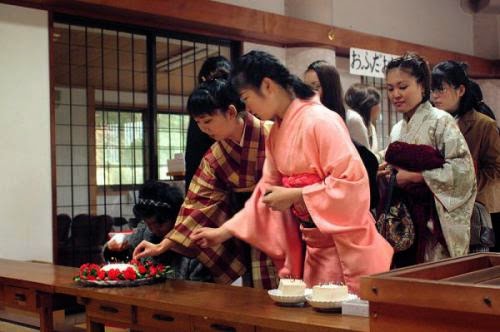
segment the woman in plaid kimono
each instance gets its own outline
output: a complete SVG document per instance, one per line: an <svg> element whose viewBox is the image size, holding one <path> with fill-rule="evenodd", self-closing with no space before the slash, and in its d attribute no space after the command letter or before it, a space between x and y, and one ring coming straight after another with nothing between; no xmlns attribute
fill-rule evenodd
<svg viewBox="0 0 500 332"><path fill-rule="evenodd" d="M281 277L303 278L308 287L327 282L346 283L351 292L358 293L360 276L389 270L393 250L375 229L374 220L369 210L370 195L368 177L362 161L349 136L347 128L338 114L331 111L314 99L312 89L290 73L276 58L264 52L252 51L241 58L233 70L233 80L249 110L262 119L275 119L266 146L266 159L262 178L244 208L218 229L206 228L197 230L192 237L201 246L211 246L235 236L266 252L274 261ZM304 257L303 246L305 242L306 248Z"/></svg>
<svg viewBox="0 0 500 332"><path fill-rule="evenodd" d="M188 111L203 132L207 134L216 141L205 154L192 180L184 202L177 218L175 227L158 246L147 242L141 243L134 252L134 257L155 256L169 249L196 258L210 270L217 283L230 283L242 275L249 277L250 273L246 274L247 269L251 273L252 281L244 279L244 284L269 289L276 286L273 263L262 253L237 240L232 239L214 247L200 249L190 238L191 232L200 227L219 227L243 206L244 202L250 195L261 176L265 155L265 140L270 128L270 123L266 124L244 111L244 107L237 94L232 92L228 84L221 80L217 80L199 86L191 95L187 105Z"/></svg>

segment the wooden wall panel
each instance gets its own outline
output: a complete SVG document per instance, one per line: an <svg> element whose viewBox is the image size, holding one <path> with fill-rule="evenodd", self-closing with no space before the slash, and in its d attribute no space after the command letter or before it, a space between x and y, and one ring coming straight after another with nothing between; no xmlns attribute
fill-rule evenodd
<svg viewBox="0 0 500 332"><path fill-rule="evenodd" d="M409 50L417 52L426 57L431 64L448 59L452 59L469 62L471 76L478 78L500 78L500 62L463 54L354 31L265 12L207 0L150 0L146 1L126 0L25 0L18 1L9 0L0 0L2 2L52 10L58 12L149 27L167 29L232 39L249 41L280 46L311 46L333 48L341 55L346 55L350 46L395 54L401 54ZM335 36L331 40L328 34Z"/></svg>

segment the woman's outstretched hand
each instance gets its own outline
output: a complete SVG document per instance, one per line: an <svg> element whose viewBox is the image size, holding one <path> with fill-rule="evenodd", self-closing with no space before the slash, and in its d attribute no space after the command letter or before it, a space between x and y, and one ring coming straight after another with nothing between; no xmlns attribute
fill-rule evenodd
<svg viewBox="0 0 500 332"><path fill-rule="evenodd" d="M138 259L146 257L152 257L157 256L165 252L171 248L173 244L172 240L167 239L163 239L159 244L154 244L150 242L143 240L134 250L133 255L133 259Z"/></svg>
<svg viewBox="0 0 500 332"><path fill-rule="evenodd" d="M215 246L227 240L232 237L231 233L223 227L216 228L202 227L193 231L190 237L198 246L203 248Z"/></svg>

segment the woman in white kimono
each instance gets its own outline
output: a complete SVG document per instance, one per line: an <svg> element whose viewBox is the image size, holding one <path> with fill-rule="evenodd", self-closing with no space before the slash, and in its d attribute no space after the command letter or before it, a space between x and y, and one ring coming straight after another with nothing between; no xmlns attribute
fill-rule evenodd
<svg viewBox="0 0 500 332"><path fill-rule="evenodd" d="M404 117L392 129L390 136L391 143L397 141L411 144L412 146L423 145L430 146L437 150L444 160L442 167L419 171L410 171L397 167L397 186L403 190L419 185L430 191L430 204L425 204L413 199L409 201L409 210L416 228L416 241L411 248L395 255L395 265L398 267L416 263L466 255L468 251L470 234L470 220L476 193L476 183L472 158L465 140L452 116L445 112L433 107L429 101L430 95L430 71L424 59L415 54L408 53L388 63L386 71L386 84L389 98L396 112L403 113ZM411 151L406 151L398 156L406 159L410 154L415 163L426 160L426 156L417 156ZM385 161L381 166L382 174L388 174L390 166Z"/></svg>

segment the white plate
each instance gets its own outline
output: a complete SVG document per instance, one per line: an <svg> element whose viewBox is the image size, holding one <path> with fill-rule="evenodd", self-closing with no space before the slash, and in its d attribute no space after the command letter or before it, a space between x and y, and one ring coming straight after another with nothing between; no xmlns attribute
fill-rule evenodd
<svg viewBox="0 0 500 332"><path fill-rule="evenodd" d="M154 277L150 278L145 278L133 280L80 280L77 282L84 286L112 287L129 287L145 285L161 281L165 279L165 277Z"/></svg>
<svg viewBox="0 0 500 332"><path fill-rule="evenodd" d="M348 294L343 300L337 301L316 301L312 299L312 294L306 296L306 299L309 304L310 305L314 308L319 309L332 309L341 308L343 302L352 300L357 299L358 299L357 295L353 294Z"/></svg>
<svg viewBox="0 0 500 332"><path fill-rule="evenodd" d="M295 304L304 303L306 300L306 295L310 295L313 291L310 289L306 289L304 295L292 296L283 295L280 289L273 289L268 291L269 296L270 296L273 300L274 301L279 304Z"/></svg>

